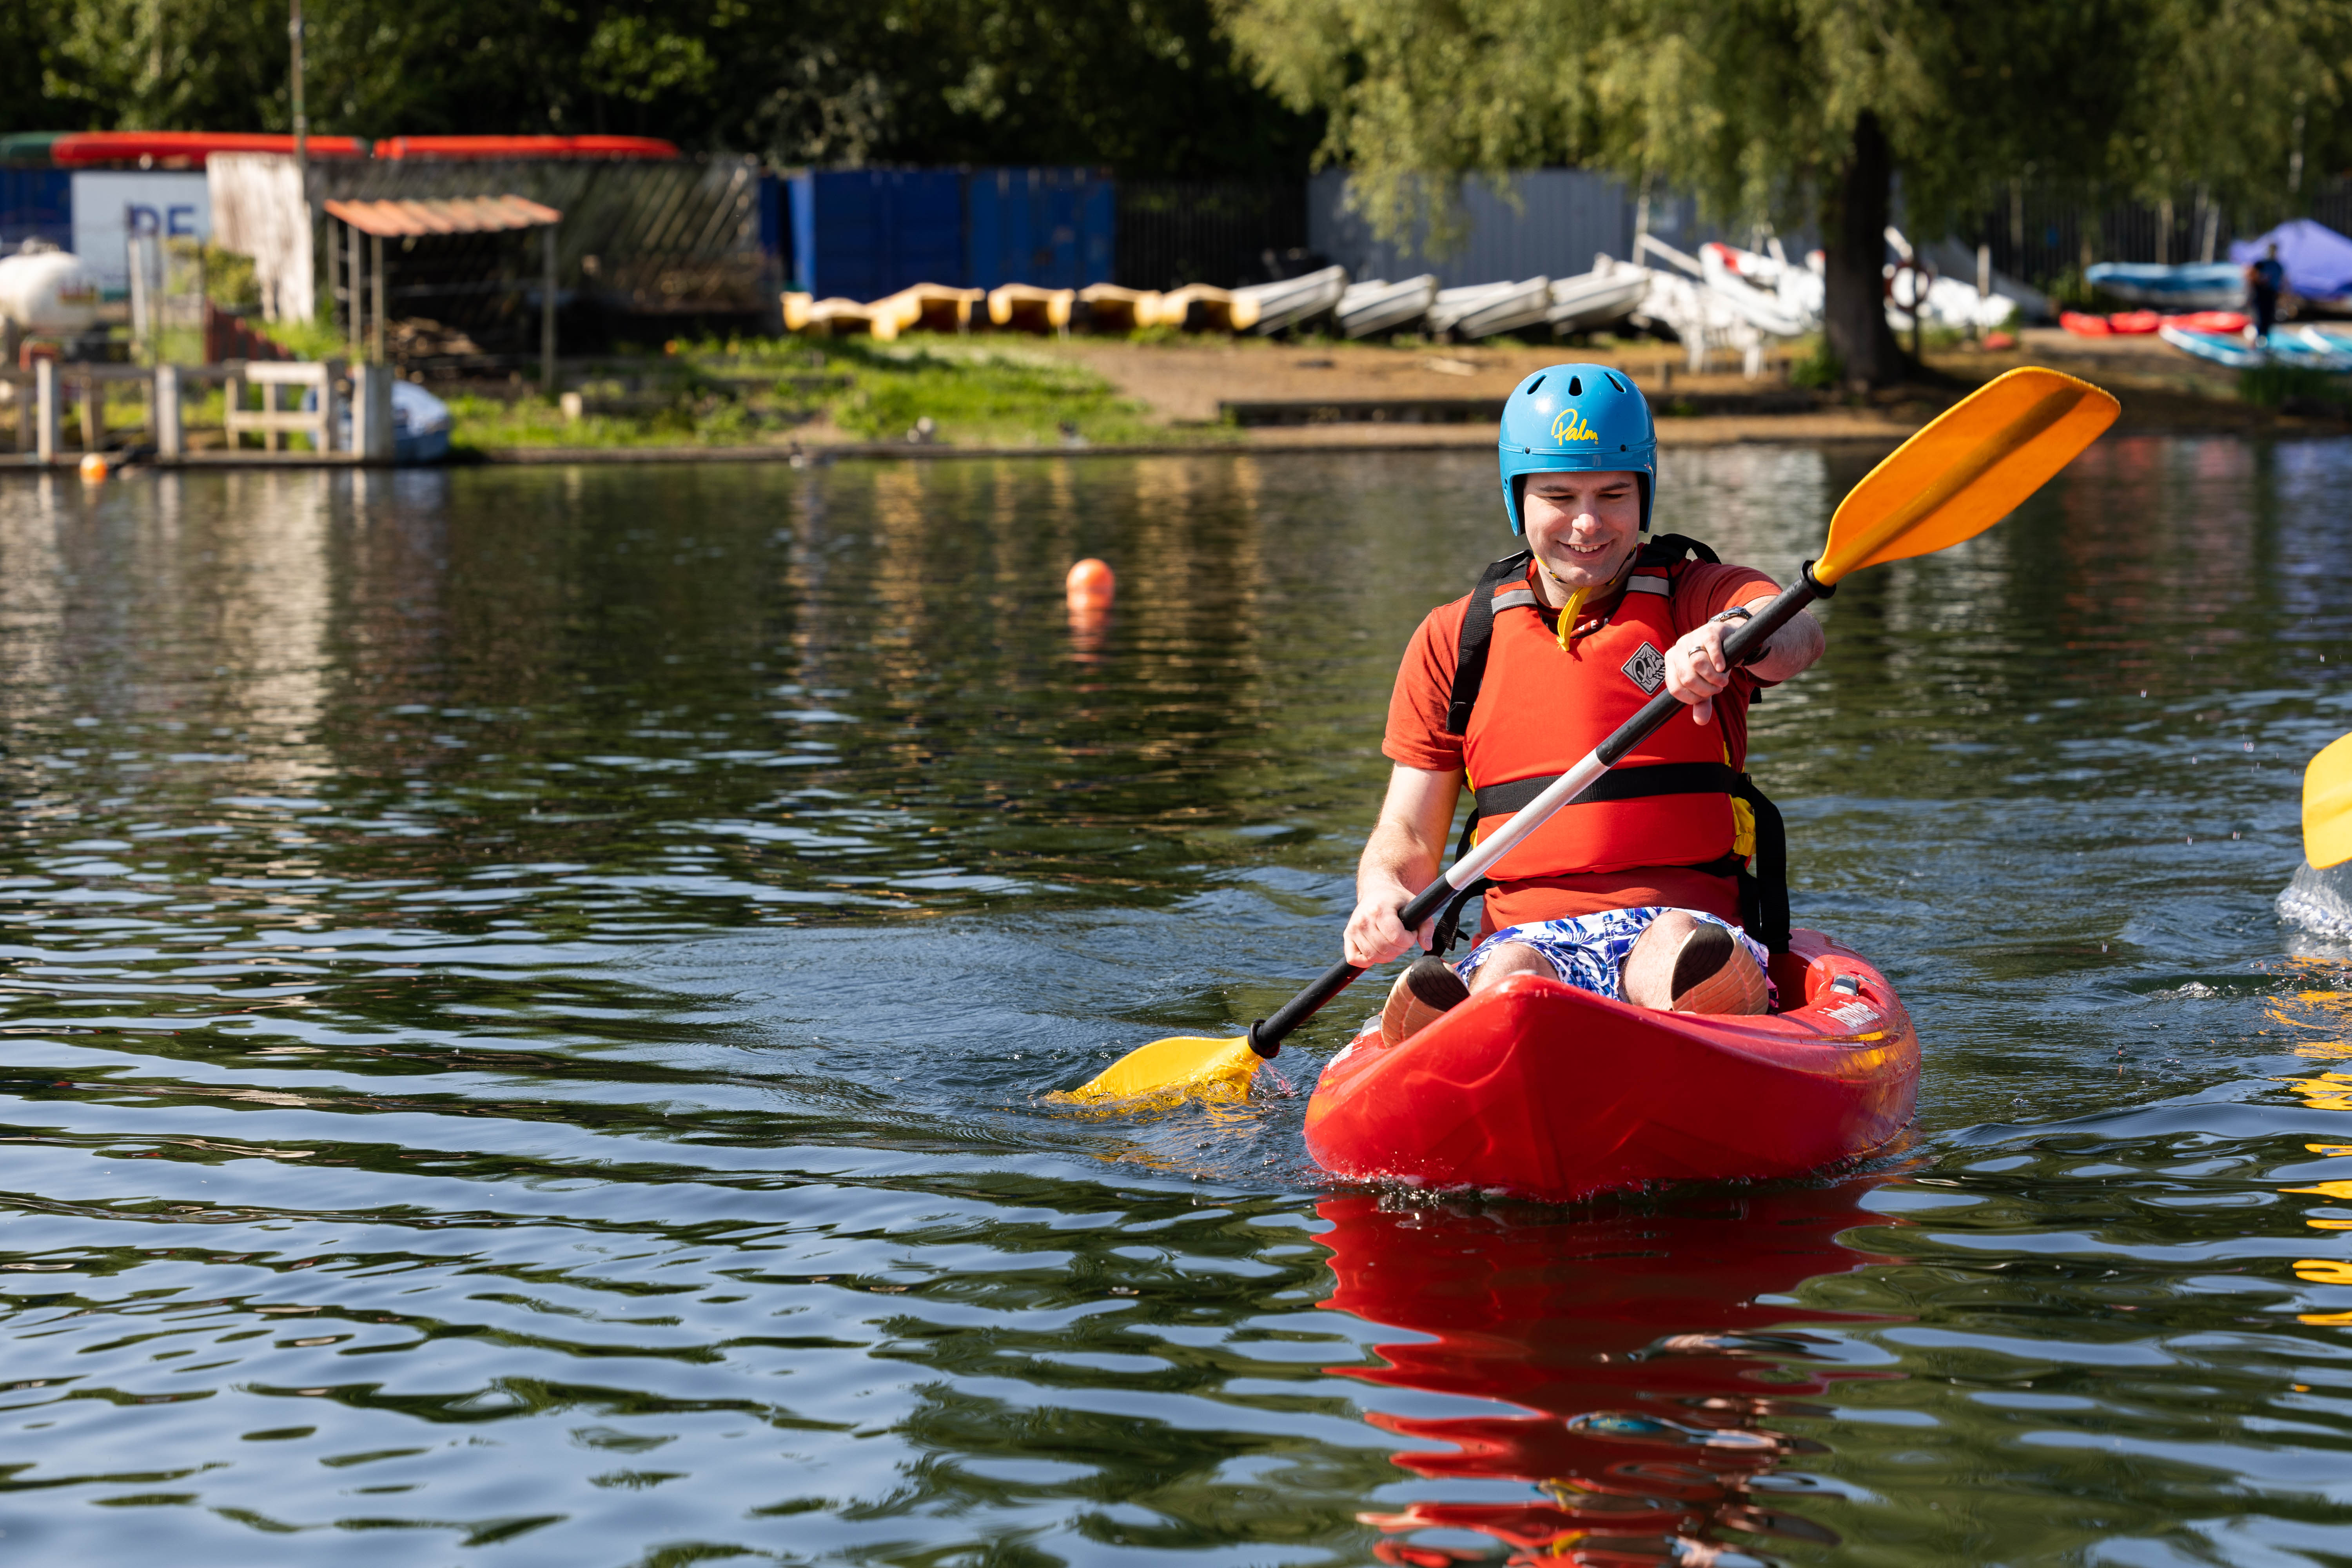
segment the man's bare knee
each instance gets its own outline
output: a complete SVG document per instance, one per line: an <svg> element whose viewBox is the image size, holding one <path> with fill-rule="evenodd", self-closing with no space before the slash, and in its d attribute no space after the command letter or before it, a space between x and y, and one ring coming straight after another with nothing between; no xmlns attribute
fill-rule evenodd
<svg viewBox="0 0 2352 1568"><path fill-rule="evenodd" d="M1622 964L1621 996L1630 1005L1656 1010L1752 1015L1765 1011L1769 994L1763 972L1725 929L1678 909L1662 913L1638 938Z"/></svg>
<svg viewBox="0 0 2352 1568"><path fill-rule="evenodd" d="M1474 994L1490 988L1517 974L1532 973L1556 980L1559 978L1556 970L1538 949L1522 943L1506 943L1494 950L1473 974L1468 987Z"/></svg>

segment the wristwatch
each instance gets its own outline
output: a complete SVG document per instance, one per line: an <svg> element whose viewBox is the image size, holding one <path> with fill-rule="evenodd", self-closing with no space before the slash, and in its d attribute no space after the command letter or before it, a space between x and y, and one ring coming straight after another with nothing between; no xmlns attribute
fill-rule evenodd
<svg viewBox="0 0 2352 1568"><path fill-rule="evenodd" d="M1752 621L1755 617L1749 609L1742 605L1733 605L1710 618L1713 624ZM1749 651L1740 661L1743 665L1752 665L1767 656L1771 645L1769 638Z"/></svg>

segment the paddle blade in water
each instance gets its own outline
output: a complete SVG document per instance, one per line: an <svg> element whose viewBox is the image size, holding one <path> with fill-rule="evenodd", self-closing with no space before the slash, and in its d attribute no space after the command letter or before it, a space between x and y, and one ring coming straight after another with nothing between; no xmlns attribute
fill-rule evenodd
<svg viewBox="0 0 2352 1568"><path fill-rule="evenodd" d="M1171 1037L1139 1047L1077 1089L1046 1097L1053 1101L1090 1103L1118 1100L1192 1097L1212 1100L1239 1099L1246 1095L1261 1059L1244 1036L1225 1038Z"/></svg>
<svg viewBox="0 0 2352 1568"><path fill-rule="evenodd" d="M2306 859L2313 868L2324 869L2352 858L2352 733L2328 745L2314 758L2306 770L2303 798L2303 830Z"/></svg>
<svg viewBox="0 0 2352 1568"><path fill-rule="evenodd" d="M2106 429L2121 406L2113 395L2082 380L2038 366L2006 372L1916 432L1857 485L1838 509L1814 576L1828 586L1857 569L1940 550L1971 537L1998 522Z"/></svg>

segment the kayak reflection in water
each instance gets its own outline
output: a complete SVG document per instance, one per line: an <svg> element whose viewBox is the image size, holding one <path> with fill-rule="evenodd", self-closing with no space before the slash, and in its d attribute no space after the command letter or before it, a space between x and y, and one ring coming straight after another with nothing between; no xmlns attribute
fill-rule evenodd
<svg viewBox="0 0 2352 1568"><path fill-rule="evenodd" d="M1728 626L1769 605L1779 585L1756 569L1719 563L1711 548L1680 535L1650 535L1656 475L1654 428L1643 394L1610 366L1557 364L1525 380L1507 400L1497 440L1506 512L1528 548L1490 566L1473 593L1429 613L1406 651L1391 697L1383 752L1395 764L1379 820L1364 848L1345 947L1349 963L1364 968L1399 957L1417 940L1431 952L1401 975L1382 1017L1382 1036L1394 1045L1466 996L1520 973L1540 974L1643 1007L1754 1015L1770 1006L1768 949L1786 945L1785 891L1767 885L1780 868L1757 864L1757 817L1772 810L1744 776L1749 704L1759 690L1808 669L1825 647L1820 625L1801 611L1743 668L1728 664L1722 645ZM1689 707L1500 859L1484 890L1477 945L1454 970L1433 957L1450 944L1460 905L1417 933L1403 929L1396 911L1435 876L1465 779L1474 781L1474 803L1458 857L1598 745L1663 688Z"/></svg>
<svg viewBox="0 0 2352 1568"><path fill-rule="evenodd" d="M1830 1340L1809 1328L1878 1319L1763 1304L1755 1299L1814 1277L1889 1261L1839 1247L1837 1233L1871 1219L1853 1205L1867 1186L1748 1197L1704 1209L1569 1220L1538 1209L1450 1208L1433 1198L1349 1194L1320 1205L1337 1287L1322 1306L1416 1336L1376 1348L1386 1365L1329 1369L1375 1385L1508 1403L1513 1414L1392 1415L1366 1394L1371 1425L1427 1446L1397 1454L1392 1462L1420 1477L1474 1485L1477 1501L1432 1500L1359 1517L1388 1536L1373 1547L1380 1561L1426 1568L1487 1560L1485 1552L1445 1544L1449 1533L1472 1531L1518 1549L1511 1560L1628 1568L1759 1562L1719 1537L1725 1531L1834 1545L1836 1533L1790 1509L1812 1489L1803 1477L1773 1473L1785 1456L1822 1452L1819 1443L1777 1429L1775 1423L1831 1413L1801 1397L1829 1393L1836 1383L1891 1375L1822 1365ZM1493 1481L1532 1483L1524 1500L1494 1500Z"/></svg>

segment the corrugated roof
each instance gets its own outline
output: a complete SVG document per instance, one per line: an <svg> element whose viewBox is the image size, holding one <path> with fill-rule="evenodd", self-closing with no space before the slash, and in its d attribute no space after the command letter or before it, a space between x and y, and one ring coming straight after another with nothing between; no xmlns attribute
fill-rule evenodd
<svg viewBox="0 0 2352 1568"><path fill-rule="evenodd" d="M506 195L437 199L331 200L324 203L325 211L366 234L381 237L469 234L502 231L557 223L562 215L557 210L510 194Z"/></svg>

